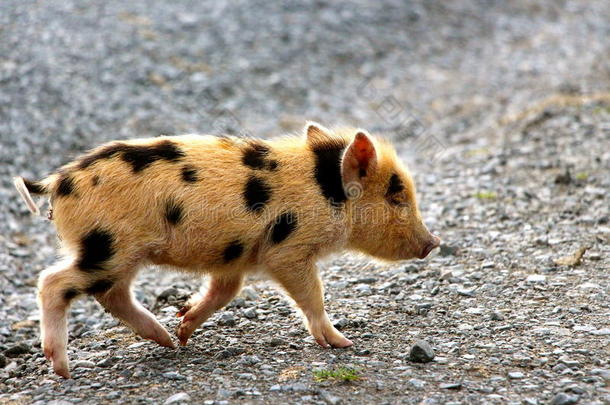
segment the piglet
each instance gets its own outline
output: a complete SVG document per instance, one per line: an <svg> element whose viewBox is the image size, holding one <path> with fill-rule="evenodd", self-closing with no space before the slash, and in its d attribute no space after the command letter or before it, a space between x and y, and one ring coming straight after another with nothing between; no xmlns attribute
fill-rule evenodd
<svg viewBox="0 0 610 405"><path fill-rule="evenodd" d="M30 195L49 195L52 208L52 216L61 244L62 259L41 273L38 285L38 297L41 314L42 346L56 373L66 378L70 377L67 353L67 312L74 299L86 295L93 296L102 306L141 336L166 347L175 347L170 334L133 296L131 285L140 267L153 264L209 276L209 285L204 293L191 299L179 313L182 318L176 334L181 345L185 345L195 330L217 310L227 305L240 290L245 276L250 272L261 270L282 286L302 311L311 334L322 347L348 347L353 343L333 327L324 308L323 287L315 264L318 259L333 252L349 249L387 260L400 260L426 257L441 241L425 227L417 206L413 179L398 159L392 145L359 129L327 129L316 123L306 125L303 136L289 136L271 140L189 135L112 142L96 148L42 180L32 181L19 177L13 179L17 189L32 213L40 211Z"/></svg>

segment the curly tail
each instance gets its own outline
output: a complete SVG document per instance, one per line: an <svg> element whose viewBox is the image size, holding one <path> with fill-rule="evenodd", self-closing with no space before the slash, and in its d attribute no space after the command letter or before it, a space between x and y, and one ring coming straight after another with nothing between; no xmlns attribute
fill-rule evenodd
<svg viewBox="0 0 610 405"><path fill-rule="evenodd" d="M48 185L40 182L36 182L25 179L18 176L13 178L14 184L18 192L26 204L31 213L36 215L40 215L40 211L39 208L32 199L31 194L42 195L49 194L50 192Z"/></svg>

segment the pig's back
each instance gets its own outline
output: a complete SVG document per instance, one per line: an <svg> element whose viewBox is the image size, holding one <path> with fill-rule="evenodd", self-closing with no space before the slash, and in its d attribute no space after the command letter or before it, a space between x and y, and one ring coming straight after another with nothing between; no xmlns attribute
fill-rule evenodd
<svg viewBox="0 0 610 405"><path fill-rule="evenodd" d="M59 234L69 248L79 249L88 229L111 235L113 245L119 249L129 249L132 255L149 255L154 261L184 267L237 267L247 262L256 263L269 238L274 222L295 218L298 225L291 230L293 242L308 243L301 240L332 231L323 219L327 206L313 178L314 158L300 139L285 139L274 142L205 136L188 135L116 142L98 148L61 170L53 200L54 217Z"/></svg>

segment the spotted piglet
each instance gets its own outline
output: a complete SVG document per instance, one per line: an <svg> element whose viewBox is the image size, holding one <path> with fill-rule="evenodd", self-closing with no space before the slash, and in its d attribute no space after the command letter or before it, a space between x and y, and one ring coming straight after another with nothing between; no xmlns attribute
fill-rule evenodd
<svg viewBox="0 0 610 405"><path fill-rule="evenodd" d="M41 273L38 286L43 350L58 375L70 378L67 354L67 311L73 299L90 294L105 308L143 337L166 347L175 347L171 337L150 312L134 299L131 286L138 270L149 263L210 276L206 293L190 300L178 315L183 317L176 333L180 344L185 345L195 330L217 310L228 304L240 290L245 275L260 269L283 287L302 311L311 335L323 347L348 347L353 343L333 327L324 308L322 284L315 263L322 256L343 249L350 249L388 260L423 258L440 243L427 229L418 211L413 180L390 145L362 130L348 129L329 130L315 123L306 125L305 136L285 137L268 141L227 137L185 135L112 142L93 150L39 182L16 177L15 185L31 211L38 214L38 208L30 194L50 195L51 215L61 241L63 259Z"/></svg>

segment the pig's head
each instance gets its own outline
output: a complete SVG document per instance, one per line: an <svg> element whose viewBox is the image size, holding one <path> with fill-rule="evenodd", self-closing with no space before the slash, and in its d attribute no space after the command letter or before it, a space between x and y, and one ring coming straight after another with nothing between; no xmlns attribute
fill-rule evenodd
<svg viewBox="0 0 610 405"><path fill-rule="evenodd" d="M424 258L440 244L440 239L429 232L423 221L417 205L415 185L409 172L399 160L393 147L388 143L372 137L364 130L346 129L331 131L316 124L309 124L308 135L317 136L324 133L344 139L346 144L341 161L341 173L343 188L347 197L346 206L347 215L351 222L351 230L349 239L350 247L376 257L388 260L402 260L416 258Z"/></svg>

